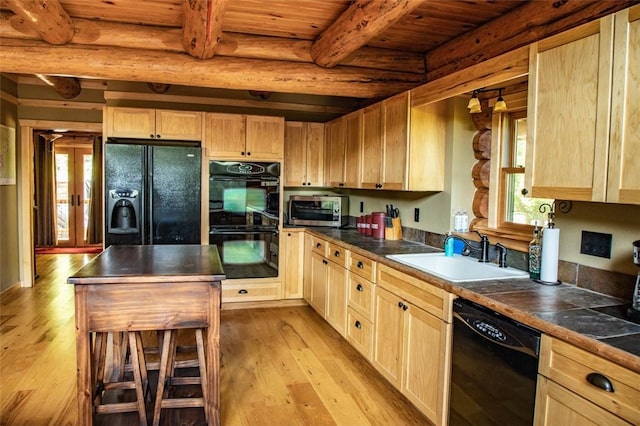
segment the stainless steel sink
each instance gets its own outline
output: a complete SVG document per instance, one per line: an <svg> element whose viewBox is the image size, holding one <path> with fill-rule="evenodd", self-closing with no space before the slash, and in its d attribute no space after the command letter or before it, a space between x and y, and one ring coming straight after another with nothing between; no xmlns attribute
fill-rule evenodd
<svg viewBox="0 0 640 426"><path fill-rule="evenodd" d="M420 253L387 255L386 257L409 266L439 277L452 282L460 282L513 279L528 278L529 276L528 272L509 267L505 268L501 268L497 265L492 263L484 263L480 262L476 259L456 254L450 258L439 252L440 253Z"/></svg>

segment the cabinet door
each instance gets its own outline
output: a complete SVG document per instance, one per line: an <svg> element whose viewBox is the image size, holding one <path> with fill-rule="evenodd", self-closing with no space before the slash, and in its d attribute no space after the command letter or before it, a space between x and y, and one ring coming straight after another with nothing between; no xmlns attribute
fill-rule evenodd
<svg viewBox="0 0 640 426"><path fill-rule="evenodd" d="M616 14L616 29L614 45L614 70L611 131L610 140L610 157L607 196L607 201L612 202L634 204L640 204L640 140L640 121L638 117L640 110L640 97L637 92L640 85L640 75L637 71L640 67L640 6L634 6Z"/></svg>
<svg viewBox="0 0 640 426"><path fill-rule="evenodd" d="M631 425L607 411L592 403L550 380L541 375L538 375L534 421L534 426L553 426L557 425L568 426L594 426L601 425L616 426Z"/></svg>
<svg viewBox="0 0 640 426"><path fill-rule="evenodd" d="M245 150L245 136L246 132L245 115L208 113L205 116L205 126L204 135L206 156L211 157L220 158L239 159L243 158Z"/></svg>
<svg viewBox="0 0 640 426"><path fill-rule="evenodd" d="M156 137L155 126L155 110L151 109L113 107L112 107L106 107L106 137L117 137L138 138L147 139Z"/></svg>
<svg viewBox="0 0 640 426"><path fill-rule="evenodd" d="M305 129L305 123L301 122L286 122L285 127L284 156L284 186L306 186L307 180L306 170L307 164L306 134Z"/></svg>
<svg viewBox="0 0 640 426"><path fill-rule="evenodd" d="M373 354L373 363L379 372L384 376L395 386L399 389L401 385L403 338L403 325L404 312L402 308L403 304L402 299L379 287L376 289L375 302L374 349Z"/></svg>
<svg viewBox="0 0 640 426"><path fill-rule="evenodd" d="M347 115L344 122L345 128L345 138L344 177L344 186L348 188L360 188L360 182L361 158L363 123L362 118L363 114L362 110Z"/></svg>
<svg viewBox="0 0 640 426"><path fill-rule="evenodd" d="M325 185L331 187L340 187L344 186L345 152L345 119L341 117L326 124L326 140L325 145L326 149L325 166Z"/></svg>
<svg viewBox="0 0 640 426"><path fill-rule="evenodd" d="M202 138L202 112L184 111L156 110L156 137L167 140L187 140L200 141Z"/></svg>
<svg viewBox="0 0 640 426"><path fill-rule="evenodd" d="M311 253L310 270L310 294L309 303L321 316L326 317L327 279L327 267L328 261L322 256L315 252Z"/></svg>
<svg viewBox="0 0 640 426"><path fill-rule="evenodd" d="M330 261L327 266L327 292L326 315L326 320L344 337L346 333L347 309L347 270L338 264Z"/></svg>
<svg viewBox="0 0 640 426"><path fill-rule="evenodd" d="M452 325L412 305L405 302L410 307L405 311L404 326L404 352L402 393L436 424L446 424L446 409L448 405L448 388L450 364L450 350L449 345Z"/></svg>
<svg viewBox="0 0 640 426"><path fill-rule="evenodd" d="M382 104L383 120L383 143L381 172L381 179L382 189L393 190L401 190L405 189L406 175L408 167L407 160L407 155L409 124L409 94L406 92L402 94L386 100Z"/></svg>
<svg viewBox="0 0 640 426"><path fill-rule="evenodd" d="M605 201L611 91L613 16L609 16L532 45L530 56L526 183L532 197L587 201Z"/></svg>
<svg viewBox="0 0 640 426"><path fill-rule="evenodd" d="M290 231L282 233L281 250L283 256L280 261L285 263L281 268L281 273L284 273L284 299L298 299L303 297L303 288L304 270L303 266L304 246L304 232L300 231Z"/></svg>
<svg viewBox="0 0 640 426"><path fill-rule="evenodd" d="M324 187L324 127L325 127L323 123L306 123L306 180L307 186L316 187Z"/></svg>
<svg viewBox="0 0 640 426"><path fill-rule="evenodd" d="M254 116L246 116L246 157L255 160L275 160L283 158L284 146L284 119L280 117Z"/></svg>
<svg viewBox="0 0 640 426"><path fill-rule="evenodd" d="M362 188L371 189L379 189L382 180L381 175L383 153L382 132L382 104L379 103L364 109L362 118L363 122L363 132L361 154L361 176L360 183Z"/></svg>

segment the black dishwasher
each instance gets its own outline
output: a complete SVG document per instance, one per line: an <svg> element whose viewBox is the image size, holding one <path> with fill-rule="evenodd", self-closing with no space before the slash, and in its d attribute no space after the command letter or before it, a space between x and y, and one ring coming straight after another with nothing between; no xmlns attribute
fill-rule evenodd
<svg viewBox="0 0 640 426"><path fill-rule="evenodd" d="M463 299L456 299L453 305L454 324L452 358L449 425L454 426L471 425L475 426L494 425L533 425L533 420L540 339L540 332L484 307Z"/></svg>

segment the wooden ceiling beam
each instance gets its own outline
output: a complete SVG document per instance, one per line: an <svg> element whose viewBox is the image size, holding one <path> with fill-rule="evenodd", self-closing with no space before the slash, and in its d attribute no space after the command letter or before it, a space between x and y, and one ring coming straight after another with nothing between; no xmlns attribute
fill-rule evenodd
<svg viewBox="0 0 640 426"><path fill-rule="evenodd" d="M182 41L183 33L180 29L155 26L144 26L104 21L98 22L86 19L74 19L75 33L70 44L80 44L92 46L119 47L186 53ZM236 33L223 33L221 42L217 46L215 55L241 58L313 63L310 52L313 41L296 40L285 38L260 36ZM363 47L354 54L342 61L339 65L421 74L425 73L424 56L416 53L386 49ZM0 37L30 40L39 40L40 36L17 16L9 12L1 11L0 16Z"/></svg>
<svg viewBox="0 0 640 426"><path fill-rule="evenodd" d="M320 35L311 48L311 55L315 63L321 66L329 68L334 67L351 54L368 43L372 39L379 35L390 26L422 4L423 0L356 0L333 24Z"/></svg>
<svg viewBox="0 0 640 426"><path fill-rule="evenodd" d="M289 93L311 94L363 98L387 97L418 86L425 82L422 75L343 66L332 69L325 69L312 64L223 57L217 57L204 61L179 53L133 49L92 47L75 45L58 46L54 47L39 41L0 38L0 62L2 72L23 74L36 73L67 76L71 75L87 77L128 81L152 82L192 86L242 90L254 90Z"/></svg>
<svg viewBox="0 0 640 426"><path fill-rule="evenodd" d="M56 45L60 45L68 43L72 38L74 34L74 26L70 17L66 12L58 0L5 0L5 4L18 16L22 18L26 24L36 31L42 39L49 43Z"/></svg>
<svg viewBox="0 0 640 426"><path fill-rule="evenodd" d="M218 45L222 39L222 32L223 18L226 8L227 0L183 0L183 45L186 51L192 56L201 59L209 59L214 56Z"/></svg>
<svg viewBox="0 0 640 426"><path fill-rule="evenodd" d="M432 50L426 55L427 80L432 81L519 48L623 9L638 2L638 0L599 1L595 0L537 0L527 2L522 6L486 24Z"/></svg>

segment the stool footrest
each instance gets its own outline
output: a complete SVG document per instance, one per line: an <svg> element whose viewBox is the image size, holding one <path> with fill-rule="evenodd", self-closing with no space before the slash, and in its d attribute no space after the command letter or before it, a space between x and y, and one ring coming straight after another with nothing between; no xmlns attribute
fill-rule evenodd
<svg viewBox="0 0 640 426"><path fill-rule="evenodd" d="M171 398L169 399L163 399L161 403L161 408L183 408L200 407L204 407L204 398Z"/></svg>
<svg viewBox="0 0 640 426"><path fill-rule="evenodd" d="M97 405L95 408L96 413L101 414L121 413L130 412L134 412L138 410L138 402L128 402L126 403L113 403L102 405Z"/></svg>
<svg viewBox="0 0 640 426"><path fill-rule="evenodd" d="M102 387L104 391L113 390L132 389L136 389L136 385L135 381L128 381L124 382L113 382L103 383Z"/></svg>
<svg viewBox="0 0 640 426"><path fill-rule="evenodd" d="M168 383L171 385L200 385L202 382L201 377L196 377L184 376L182 377L173 377L168 379Z"/></svg>

